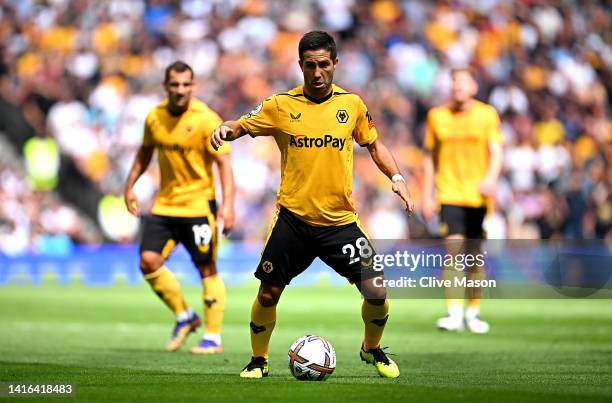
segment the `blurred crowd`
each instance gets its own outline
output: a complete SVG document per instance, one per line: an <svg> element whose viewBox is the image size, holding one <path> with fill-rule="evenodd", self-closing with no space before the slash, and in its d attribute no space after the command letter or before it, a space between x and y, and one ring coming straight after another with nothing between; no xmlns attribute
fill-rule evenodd
<svg viewBox="0 0 612 403"><path fill-rule="evenodd" d="M32 168L15 158L15 152L10 144L0 138L0 252L10 256L18 255L28 252L35 252L59 256L71 253L74 242L85 243L93 243L102 241L101 235L92 222L87 219L74 208L61 200L52 192L47 191L44 184L35 181L28 173Z"/></svg>
<svg viewBox="0 0 612 403"><path fill-rule="evenodd" d="M399 1L317 0L294 2L275 0L45 0L5 0L0 3L0 95L20 107L38 135L53 139L61 152L73 159L81 171L103 194L119 195L140 140L145 115L163 96L163 68L178 58L193 66L198 86L195 94L227 120L244 114L272 93L285 91L301 83L296 46L303 32L316 28L332 32L338 41L340 62L334 78L337 85L363 96L383 140L393 151L406 175L418 209L423 175L421 165L425 115L428 109L445 101L449 95L451 67L473 66L480 84L479 99L492 104L500 113L506 148L503 177L500 181L495 213L485 222L491 238L612 238L612 125L610 119L612 36L610 9L606 1L496 0ZM279 154L273 141L261 139L233 143L238 223L232 239L263 240L274 206L275 192L279 182ZM435 233L435 224L406 218L387 181L362 149L355 157L355 198L362 220L374 238L417 237ZM152 167L135 188L146 210L155 194L159 173ZM120 238L129 241L135 233Z"/></svg>

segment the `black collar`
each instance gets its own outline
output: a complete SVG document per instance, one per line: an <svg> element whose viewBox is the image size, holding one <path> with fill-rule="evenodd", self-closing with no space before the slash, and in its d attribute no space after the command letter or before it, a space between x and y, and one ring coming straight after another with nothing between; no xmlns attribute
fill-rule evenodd
<svg viewBox="0 0 612 403"><path fill-rule="evenodd" d="M308 95L303 91L303 94L305 98L314 103L319 104L320 104L330 99L334 94L333 89L328 95L323 98L315 98Z"/></svg>

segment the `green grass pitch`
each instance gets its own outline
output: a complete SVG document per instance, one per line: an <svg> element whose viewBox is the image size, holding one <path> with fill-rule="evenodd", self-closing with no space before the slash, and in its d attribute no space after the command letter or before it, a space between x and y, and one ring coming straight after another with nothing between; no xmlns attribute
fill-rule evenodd
<svg viewBox="0 0 612 403"><path fill-rule="evenodd" d="M320 286L309 288L291 287L286 290L279 307L277 325L271 341L271 376L262 380L242 380L237 375L250 357L248 326L251 303L256 291L255 285L230 288L223 336L225 353L217 356L190 356L186 349L197 342L200 335L191 337L183 350L176 353L164 353L163 348L173 325L170 313L145 285L138 287L118 286L109 288L65 287L48 284L41 286L0 286L0 382L69 382L75 385L77 401L163 401L252 402L287 401L418 402L422 401L459 402L612 401L612 300L495 300L483 302L483 315L492 323L492 331L486 335L440 333L434 329L435 319L445 312L443 300L394 300L383 343L393 354L403 374L396 380L379 379L373 368L359 361L358 350L362 334L359 294L351 287ZM320 334L331 341L337 351L337 369L327 382L300 382L293 379L287 368L287 349L295 338L307 334ZM185 287L186 299L201 311L200 290L193 287ZM53 400L66 400L71 398L54 396Z"/></svg>

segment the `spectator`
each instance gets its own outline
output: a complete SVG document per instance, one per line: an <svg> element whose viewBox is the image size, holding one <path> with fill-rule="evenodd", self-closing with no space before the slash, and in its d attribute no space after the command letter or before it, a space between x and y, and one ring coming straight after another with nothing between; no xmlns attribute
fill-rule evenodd
<svg viewBox="0 0 612 403"><path fill-rule="evenodd" d="M491 102L501 114L503 131L516 134L516 141L509 135L504 174L509 184L498 211L497 224L507 222L507 234L534 234L535 222L552 222L541 215L543 207L567 204L567 223L564 231L555 217L552 231L574 237L600 237L609 236L610 179L605 178L612 162L610 109L612 56L609 31L610 11L603 2L566 1L562 8L551 1L466 1L333 0L298 3L268 0L248 1L145 0L94 2L71 0L44 2L8 0L0 4L0 97L20 107L36 133L50 133L62 154L68 156L103 194L119 195L135 146L141 139L145 111L157 101L159 73L171 60L182 59L193 66L202 81L196 94L224 116L235 116L251 110L263 95L294 86L300 78L295 51L297 39L319 21L324 29L336 32L342 51L336 79L339 85L362 95L385 141L398 149L398 164L417 181L424 111L446 98L450 84L446 78L451 67L471 65L482 77L480 98ZM248 146L237 145L234 156L238 197L238 222L245 224L233 234L234 239L259 239L267 232L266 219L252 219L270 209L278 177L268 174L277 171L278 157L271 142L261 141ZM385 183L370 174L366 155L355 155L355 169L365 175L354 192L358 205L366 198L373 200L372 209L363 211L363 221L375 228L402 212L386 205ZM18 238L39 228L14 214L1 227ZM145 175L136 187L139 198L152 200L156 172ZM393 230L394 236L404 236L407 230L405 222ZM22 202L2 200L0 208ZM589 206L586 215L580 211L583 201Z"/></svg>

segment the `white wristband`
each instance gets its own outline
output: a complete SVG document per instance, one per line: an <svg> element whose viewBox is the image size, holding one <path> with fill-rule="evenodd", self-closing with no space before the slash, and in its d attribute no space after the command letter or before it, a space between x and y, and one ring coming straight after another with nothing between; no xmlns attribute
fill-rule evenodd
<svg viewBox="0 0 612 403"><path fill-rule="evenodd" d="M404 177L400 174L399 173L392 176L391 181L394 183L400 181L405 183L405 181Z"/></svg>

